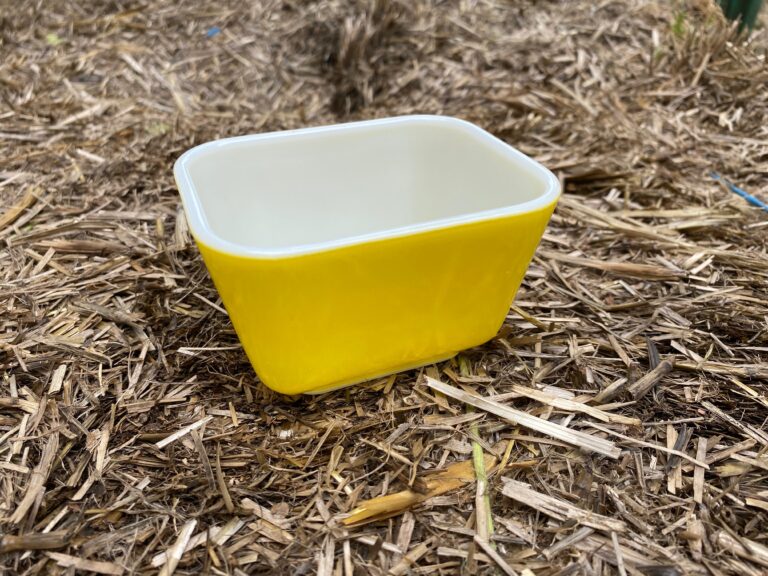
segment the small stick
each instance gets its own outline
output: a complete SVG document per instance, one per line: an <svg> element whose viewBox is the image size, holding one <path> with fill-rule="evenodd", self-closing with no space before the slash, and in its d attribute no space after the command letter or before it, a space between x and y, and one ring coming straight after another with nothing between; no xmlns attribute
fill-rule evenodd
<svg viewBox="0 0 768 576"><path fill-rule="evenodd" d="M211 527L200 532L190 538L185 547L184 553L209 542L214 545L218 546L222 545L246 524L239 518L235 517L221 527ZM166 551L156 554L151 561L151 565L156 568L163 566L169 560Z"/></svg>
<svg viewBox="0 0 768 576"><path fill-rule="evenodd" d="M504 484L501 491L506 496L519 503L534 509L561 522L570 520L582 525L606 532L626 532L627 526L623 521L586 510L565 500L534 490L529 484L503 477Z"/></svg>
<svg viewBox="0 0 768 576"><path fill-rule="evenodd" d="M409 572L411 566L427 553L433 542L436 537L431 537L416 546L402 558L400 562L389 570L388 574L391 576L400 576L408 572Z"/></svg>
<svg viewBox="0 0 768 576"><path fill-rule="evenodd" d="M24 519L27 513L33 505L35 501L43 490L54 463L55 457L58 451L59 442L58 433L51 431L48 441L44 447L38 464L31 473L26 492L14 513L10 518L10 522L16 524L20 524Z"/></svg>
<svg viewBox="0 0 768 576"><path fill-rule="evenodd" d="M408 551L416 521L414 515L407 509L403 515L403 516L397 538L396 545L402 550L402 554L395 554L393 560L396 563L400 561L405 553Z"/></svg>
<svg viewBox="0 0 768 576"><path fill-rule="evenodd" d="M648 352L649 369L654 370L659 364L661 360L658 350L654 342L650 338L646 337L646 345Z"/></svg>
<svg viewBox="0 0 768 576"><path fill-rule="evenodd" d="M667 491L674 495L676 492L675 464L674 463L675 459L670 455L667 461L667 464L664 471L667 473ZM667 434L666 438L667 444L667 448L674 451L680 435L678 433L671 424L667 424Z"/></svg>
<svg viewBox="0 0 768 576"><path fill-rule="evenodd" d="M206 416L206 417L187 426L181 429L167 437L159 441L155 444L157 448L161 449L193 431L201 427L214 418L211 416Z"/></svg>
<svg viewBox="0 0 768 576"><path fill-rule="evenodd" d="M0 537L0 554L4 554L16 551L25 550L48 550L62 548L68 545L71 537L67 531L57 531L46 533L30 533L20 536L16 536L8 534Z"/></svg>
<svg viewBox="0 0 768 576"><path fill-rule="evenodd" d="M603 389L595 396L590 401L591 404L599 405L607 403L623 392L629 384L627 378L620 378Z"/></svg>
<svg viewBox="0 0 768 576"><path fill-rule="evenodd" d="M740 431L746 436L751 438L768 447L768 434L751 426L743 424L708 401L702 401L702 406L714 414L714 415Z"/></svg>
<svg viewBox="0 0 768 576"><path fill-rule="evenodd" d="M39 191L35 188L30 188L18 203L8 209L5 213L0 216L0 231L4 228L15 221L24 211L26 209L34 204L38 198L36 194Z"/></svg>
<svg viewBox="0 0 768 576"><path fill-rule="evenodd" d="M664 359L656 367L629 387L628 390L636 401L646 395L661 379L664 376L673 370L674 366L674 361L670 359Z"/></svg>
<svg viewBox="0 0 768 576"><path fill-rule="evenodd" d="M616 532L611 532L611 537L615 555L616 557L617 568L619 572L620 576L627 576L626 569L625 569L623 557L620 546L618 541L618 537Z"/></svg>
<svg viewBox="0 0 768 576"><path fill-rule="evenodd" d="M558 409L573 412L581 412L601 421L637 426L641 424L640 420L636 418L632 418L616 414L612 414L608 412L572 399L558 397L543 391L519 385L513 385L512 390L516 393L539 402L546 404Z"/></svg>
<svg viewBox="0 0 768 576"><path fill-rule="evenodd" d="M159 574L161 576L172 576L186 549L188 543L192 535L197 524L196 520L193 519L188 521L183 525L175 542L166 552L166 561Z"/></svg>
<svg viewBox="0 0 768 576"><path fill-rule="evenodd" d="M633 438L617 432L608 428L602 426L595 423L590 423L590 427L591 427L617 437L628 442L641 446L658 450L667 454L675 455L707 470L710 469L709 465L694 458L683 452L657 444Z"/></svg>
<svg viewBox="0 0 768 576"><path fill-rule="evenodd" d="M545 331L548 331L549 327L543 322L534 317L518 307L513 304L510 306L510 310L514 312L524 319L538 328Z"/></svg>
<svg viewBox="0 0 768 576"><path fill-rule="evenodd" d="M693 488L694 490L694 501L699 504L702 504L703 500L703 495L705 471L702 467L696 466L694 470ZM700 461L706 461L707 441L705 437L699 437L698 440L696 458Z"/></svg>
<svg viewBox="0 0 768 576"><path fill-rule="evenodd" d="M479 535L475 535L474 540L478 545L497 565L507 576L517 576L517 574L511 567L488 542L483 540Z"/></svg>
<svg viewBox="0 0 768 576"><path fill-rule="evenodd" d="M752 448L757 442L751 438L747 439L717 452L710 454L706 459L706 464L712 464L738 453Z"/></svg>
<svg viewBox="0 0 768 576"><path fill-rule="evenodd" d="M542 551L542 553L548 561L550 561L562 552L588 537L594 533L594 529L589 527L583 526L568 536L558 541Z"/></svg>
<svg viewBox="0 0 768 576"><path fill-rule="evenodd" d="M234 513L234 506L223 475L221 465L221 444L217 445L216 468L216 483L218 487L227 511L230 513Z"/></svg>
<svg viewBox="0 0 768 576"><path fill-rule="evenodd" d="M732 536L725 531L721 531L714 536L713 541L723 550L730 551L743 558L761 565L768 568L768 547L759 543L743 537L736 538Z"/></svg>

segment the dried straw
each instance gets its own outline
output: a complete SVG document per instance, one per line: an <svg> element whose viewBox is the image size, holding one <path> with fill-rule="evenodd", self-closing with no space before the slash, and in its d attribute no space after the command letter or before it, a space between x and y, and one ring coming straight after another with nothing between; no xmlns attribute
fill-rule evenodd
<svg viewBox="0 0 768 576"><path fill-rule="evenodd" d="M0 573L201 574L537 574L764 574L767 567L768 471L766 463L768 230L765 214L708 176L712 171L765 201L768 166L766 32L760 27L745 44L710 0L584 2L375 0L26 3L3 1L0 10ZM502 329L493 340L449 362L318 397L282 398L259 384L190 237L171 175L171 164L185 149L213 138L417 112L453 115L475 122L556 171L566 191ZM488 485L476 488L472 449L483 451ZM425 384L425 376L442 383L453 397ZM359 510L373 512L365 521L344 523ZM495 526L485 542L478 523ZM463 403L484 404L468 415ZM296 334L309 342L323 334Z"/></svg>

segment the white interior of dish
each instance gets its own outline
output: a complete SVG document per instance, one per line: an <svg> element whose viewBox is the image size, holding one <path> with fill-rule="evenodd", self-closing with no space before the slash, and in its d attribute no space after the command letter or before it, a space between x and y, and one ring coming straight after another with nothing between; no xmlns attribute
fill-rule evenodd
<svg viewBox="0 0 768 576"><path fill-rule="evenodd" d="M451 118L435 116L408 116L355 123L224 139L200 145L183 154L175 164L175 174L192 232L202 242L221 251L243 255L274 257L293 255L534 210L553 202L559 194L559 182L549 170L471 123Z"/></svg>

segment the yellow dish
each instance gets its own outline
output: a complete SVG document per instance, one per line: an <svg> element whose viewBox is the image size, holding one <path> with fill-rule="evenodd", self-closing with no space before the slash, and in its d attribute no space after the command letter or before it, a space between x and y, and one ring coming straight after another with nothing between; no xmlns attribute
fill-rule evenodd
<svg viewBox="0 0 768 576"><path fill-rule="evenodd" d="M471 123L451 118L434 116L407 116L348 124L232 138L207 143L187 151L176 163L174 170L190 228L245 351L262 383L284 394L322 392L442 360L491 339L502 324L561 192L557 178L542 166Z"/></svg>

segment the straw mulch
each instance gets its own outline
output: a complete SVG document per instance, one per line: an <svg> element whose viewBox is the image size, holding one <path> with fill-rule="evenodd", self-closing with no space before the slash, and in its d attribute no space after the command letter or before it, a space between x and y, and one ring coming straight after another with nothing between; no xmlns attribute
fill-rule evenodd
<svg viewBox="0 0 768 576"><path fill-rule="evenodd" d="M768 569L768 365L768 216L712 180L712 169L757 195L768 196L768 71L764 31L744 45L710 2L381 1L21 2L3 0L0 21L0 569L9 573L192 574L579 574L765 574ZM249 366L184 223L171 173L172 162L190 146L219 137L414 112L454 115L476 122L558 172L566 191L504 327L496 339L443 364L318 397L282 397L261 386Z"/></svg>

